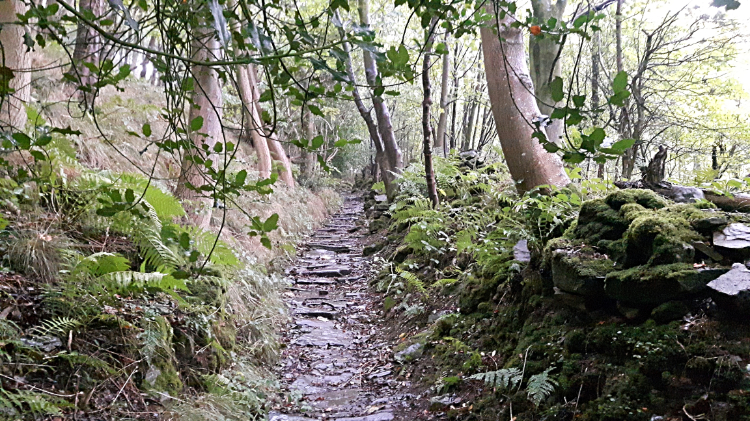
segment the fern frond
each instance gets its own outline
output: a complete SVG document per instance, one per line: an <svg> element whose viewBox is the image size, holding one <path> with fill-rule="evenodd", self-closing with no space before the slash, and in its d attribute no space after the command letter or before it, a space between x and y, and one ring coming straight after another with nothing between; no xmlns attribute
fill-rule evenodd
<svg viewBox="0 0 750 421"><path fill-rule="evenodd" d="M163 242L161 235L161 223L157 226L146 223L136 223L133 229L132 235L141 252L144 263L151 268L164 268L171 271L181 264L181 258L170 248Z"/></svg>
<svg viewBox="0 0 750 421"><path fill-rule="evenodd" d="M483 381L489 386L496 387L503 389L511 389L518 386L522 382L523 374L520 369L514 367L510 368L476 374L469 377L471 379Z"/></svg>
<svg viewBox="0 0 750 421"><path fill-rule="evenodd" d="M61 336L65 335L70 331L76 329L82 325L79 320L67 317L59 317L53 319L42 321L41 325L33 327L29 330L29 334L36 336Z"/></svg>
<svg viewBox="0 0 750 421"><path fill-rule="evenodd" d="M553 393L555 387L558 383L549 377L549 372L555 367L550 367L542 373L530 377L527 386L527 395L529 400L537 406L545 399Z"/></svg>
<svg viewBox="0 0 750 421"><path fill-rule="evenodd" d="M189 291L184 280L175 278L168 274L157 272L146 273L130 271L110 272L103 276L102 280L112 285L115 289L124 290L151 288L157 289L168 293L176 290Z"/></svg>
<svg viewBox="0 0 750 421"><path fill-rule="evenodd" d="M205 256L211 253L210 261L217 265L235 266L239 264L239 260L232 250L228 246L226 243L220 240L216 242L216 235L212 233L195 226L186 226L181 229L187 233L192 241L192 247Z"/></svg>
<svg viewBox="0 0 750 421"><path fill-rule="evenodd" d="M11 412L11 416L25 413L29 413L37 417L48 415L63 415L59 406L49 400L49 398L41 394L29 391L19 390L12 392L4 389L0 386L0 410L7 410L5 411L0 411L2 413L7 411Z"/></svg>
<svg viewBox="0 0 750 421"><path fill-rule="evenodd" d="M95 277L99 277L112 272L129 270L130 266L130 263L128 259L117 254L105 252L99 252L88 256L80 260L73 269L72 272L74 275L87 274Z"/></svg>

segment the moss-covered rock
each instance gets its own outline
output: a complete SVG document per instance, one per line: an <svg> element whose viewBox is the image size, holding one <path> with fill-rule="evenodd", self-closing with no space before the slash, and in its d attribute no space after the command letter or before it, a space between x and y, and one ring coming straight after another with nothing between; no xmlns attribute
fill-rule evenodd
<svg viewBox="0 0 750 421"><path fill-rule="evenodd" d="M625 189L623 190L618 190L608 195L605 199L605 203L613 209L619 211L622 206L626 204L637 204L647 209L660 209L666 207L669 203L664 199L651 190L633 189Z"/></svg>
<svg viewBox="0 0 750 421"><path fill-rule="evenodd" d="M597 297L604 295L604 280L607 274L614 270L614 262L590 249L577 250L573 249L559 249L551 252L551 269L553 282L556 287L565 292L590 297Z"/></svg>
<svg viewBox="0 0 750 421"><path fill-rule="evenodd" d="M696 232L691 230L686 220L678 217L672 219L662 215L644 215L634 219L625 234L626 246L626 257L624 262L626 267L633 267L646 264L652 265L693 262L695 251L689 242L703 240L702 236Z"/></svg>
<svg viewBox="0 0 750 421"><path fill-rule="evenodd" d="M707 283L724 273L727 269L716 269L696 270L691 263L675 263L667 265L651 266L645 265L618 271L611 272L606 276L604 289L607 296L635 306L655 306L668 301L689 298L705 290Z"/></svg>

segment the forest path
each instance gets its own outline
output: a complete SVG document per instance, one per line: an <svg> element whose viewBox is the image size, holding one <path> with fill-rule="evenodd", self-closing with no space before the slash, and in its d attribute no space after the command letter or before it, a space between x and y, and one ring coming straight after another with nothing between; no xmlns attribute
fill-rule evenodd
<svg viewBox="0 0 750 421"><path fill-rule="evenodd" d="M298 404L289 408L290 413L286 413L284 408L269 414L269 421L337 420L342 421L387 421L396 419L397 410L410 395L398 392L402 385L394 379L391 349L383 332L382 305L368 287L370 261L362 256L362 241L367 234L364 219L363 200L357 196L346 196L341 209L302 246L300 256L294 265L286 271L295 282L285 293L285 300L290 309L291 321L281 336L286 346L277 372L290 400L299 400Z"/></svg>

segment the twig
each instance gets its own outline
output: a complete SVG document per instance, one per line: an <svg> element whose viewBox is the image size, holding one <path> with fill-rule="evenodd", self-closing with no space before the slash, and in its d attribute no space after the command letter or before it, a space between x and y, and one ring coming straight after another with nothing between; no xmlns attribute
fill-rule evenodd
<svg viewBox="0 0 750 421"><path fill-rule="evenodd" d="M113 400L110 404L110 408L115 403L126 386L130 381L130 380L134 374L138 369L137 366L131 373L118 392Z"/></svg>

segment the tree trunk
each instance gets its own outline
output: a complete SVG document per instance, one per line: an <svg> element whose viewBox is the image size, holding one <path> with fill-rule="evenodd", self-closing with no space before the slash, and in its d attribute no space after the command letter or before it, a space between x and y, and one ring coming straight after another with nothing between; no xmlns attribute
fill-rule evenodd
<svg viewBox="0 0 750 421"><path fill-rule="evenodd" d="M469 150L471 146L471 138L473 131L473 127L476 113L477 103L476 99L472 97L471 101L464 108L464 117L466 121L464 127L463 140L461 149L464 151Z"/></svg>
<svg viewBox="0 0 750 421"><path fill-rule="evenodd" d="M558 156L547 152L537 140L533 138L534 128L531 121L541 115L532 93L533 88L527 66L522 31L511 26L513 18L509 13L502 21L492 20L499 33L494 33L492 27L482 27L481 35L488 89L498 134L508 167L518 191L522 194L538 186L545 185L563 186L571 183ZM496 16L492 7L488 5L488 12Z"/></svg>
<svg viewBox="0 0 750 421"><path fill-rule="evenodd" d="M141 65L141 67L140 78L145 80L147 75L147 68L150 61L150 59L149 54L145 53L144 54L143 59ZM156 47L156 37L151 37L150 42L149 40L148 48L152 50Z"/></svg>
<svg viewBox="0 0 750 421"><path fill-rule="evenodd" d="M459 86L460 80L458 76L458 43L455 44L454 51L454 64L453 73L454 71L453 83L451 99L452 100L451 125L450 148L451 152L456 149L456 138L457 140L456 131L457 103Z"/></svg>
<svg viewBox="0 0 750 421"><path fill-rule="evenodd" d="M442 59L441 80L440 109L440 113L438 123L437 134L434 140L435 149L439 153L443 153L445 142L446 144L447 110L449 88L450 64L450 51L447 47ZM446 48L447 46L447 35L446 37Z"/></svg>
<svg viewBox="0 0 750 421"><path fill-rule="evenodd" d="M302 159L300 171L303 180L309 180L313 177L315 169L315 163L316 153L308 151L303 149L302 151L301 149ZM315 128L311 112L307 106L304 106L302 116L303 135L306 139L309 145L315 134Z"/></svg>
<svg viewBox="0 0 750 421"><path fill-rule="evenodd" d="M593 119L593 124L598 126L598 115L596 112L600 105L600 101L599 92L600 88L599 84L600 76L600 35L599 31L595 31L593 35L592 46L592 59L591 70L592 74L591 79L592 92L591 97L591 108L595 111ZM598 166L597 177L603 179L604 177L605 163L599 163Z"/></svg>
<svg viewBox="0 0 750 421"><path fill-rule="evenodd" d="M26 12L26 6L22 0L6 0L0 2L0 18L4 23L0 32L0 43L3 53L1 66L10 70L12 74L6 71L0 76L0 80L9 87L9 91L0 92L0 131L24 131L27 118L25 106L30 98L30 90L31 74L28 70L30 66L30 56L27 52L27 48L24 44L24 30L23 26L10 23L17 21L17 14Z"/></svg>
<svg viewBox="0 0 750 421"><path fill-rule="evenodd" d="M75 46L73 54L73 66L69 72L78 82L81 89L82 99L85 106L89 108L93 105L94 92L91 92L91 86L96 80L97 75L92 75L89 69L81 64L89 62L99 66L99 57L102 46L100 35L92 28L80 21L77 26ZM97 19L103 15L105 10L105 4L103 0L80 0L79 7L79 11L83 13L87 11L91 12Z"/></svg>
<svg viewBox="0 0 750 421"><path fill-rule="evenodd" d="M378 124L378 129L391 170L396 173L400 173L404 166L402 153L396 141L391 121L391 117L387 107L382 97L372 94L372 100ZM363 55L366 78L369 86L373 88L381 87L377 82L379 72L374 58L370 52L363 49ZM358 0L358 9L360 20L360 24L364 27L369 29L369 9L368 0Z"/></svg>
<svg viewBox="0 0 750 421"><path fill-rule="evenodd" d="M249 65L238 65L236 68L238 89L242 103L243 115L243 128L248 134L252 140L254 148L258 157L258 168L259 176L264 179L270 177L272 166L272 160L265 134L263 132L263 125L261 120L260 111L257 106L253 93L252 83L250 73Z"/></svg>
<svg viewBox="0 0 750 421"><path fill-rule="evenodd" d="M290 160L279 139L276 132L272 132L270 128L266 126L264 132L264 138L272 158L279 163L280 169L279 177L289 188L295 188L295 183ZM257 73L257 69L252 65L247 65L248 73L250 80L250 84L252 91L254 104L259 116L259 122L263 125L262 113L262 109L260 105L260 93Z"/></svg>
<svg viewBox="0 0 750 421"><path fill-rule="evenodd" d="M616 64L618 73L624 70L623 60L622 39L622 8L623 0L617 0L615 19L616 57ZM630 180L634 169L636 158L637 149L633 146L625 151L622 157L622 179ZM619 121L619 134L622 139L631 138L630 125L628 111L629 101L625 100L624 105L621 109Z"/></svg>
<svg viewBox="0 0 750 421"><path fill-rule="evenodd" d="M550 84L556 77L562 76L562 60L559 55L564 46L548 36L544 37L539 37L532 34L529 41L530 63L531 76L538 106L541 113L547 116L551 115L555 108L564 105L556 102L552 99ZM551 18L555 18L558 22L562 22L567 0L532 0L533 16L541 22L546 22ZM550 141L560 145L563 134L563 120L555 119L550 122L546 129L547 138Z"/></svg>
<svg viewBox="0 0 750 421"><path fill-rule="evenodd" d="M213 151L214 145L224 137L221 122L223 102L222 91L217 71L209 66L194 65L191 71L196 83L189 113L189 123L200 117L204 120L201 129L188 133L195 147L184 152L176 194L181 199L195 201L198 208L191 218L199 227L206 228L210 225L212 201L194 190L208 184L210 180L202 170L203 166L193 162L187 158L201 156L203 150L202 145L206 143L209 151ZM221 55L220 45L214 31L201 22L202 26L193 30L195 37L192 42L192 60L202 62L213 61L219 59ZM221 157L208 155L203 159L214 159L214 166Z"/></svg>
<svg viewBox="0 0 750 421"><path fill-rule="evenodd" d="M423 147L425 174L428 196L432 204L433 208L437 208L439 204L439 200L436 188L435 176L433 168L431 136L431 129L430 118L432 102L431 95L431 86L429 74L431 50L434 38L434 32L429 35L426 43L424 49L422 78L423 90L422 117L423 139ZM437 23L437 18L433 16L430 28L434 28Z"/></svg>
<svg viewBox="0 0 750 421"><path fill-rule="evenodd" d="M343 47L346 54L346 70L349 81L353 89L352 95L356 108L363 119L367 127L371 142L375 149L375 161L380 170L385 188L387 197L392 201L395 197L396 191L394 181L393 183L394 174L387 159L377 125L373 119L371 114L364 104L358 89L351 59L351 47L349 42L344 42ZM342 39L346 40L346 34L343 28L339 28L339 33ZM373 178L377 179L377 169L373 173Z"/></svg>

